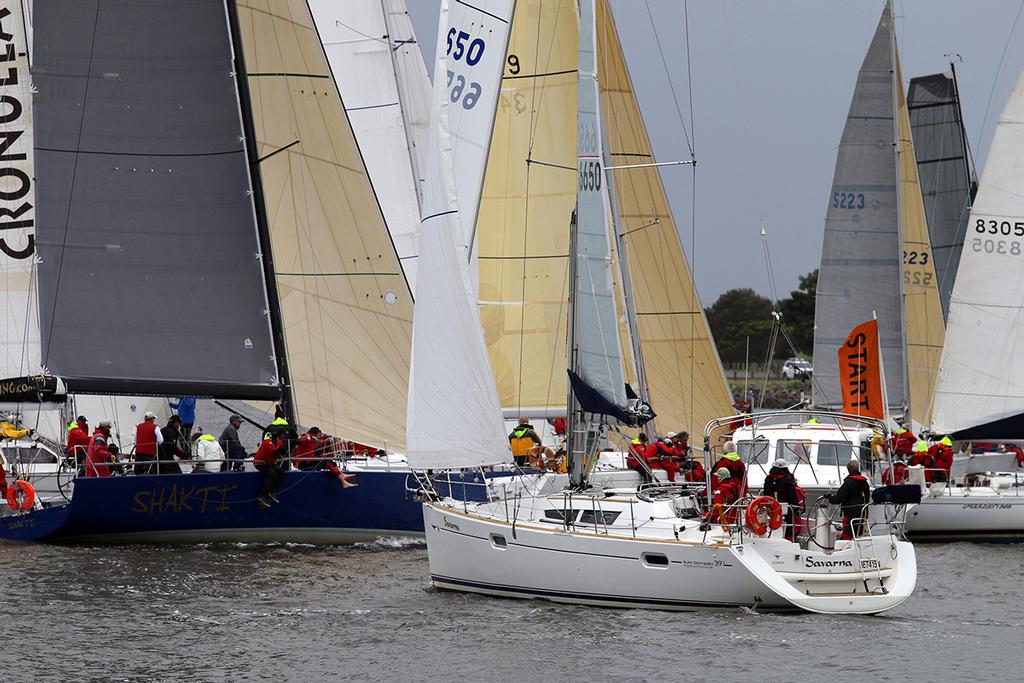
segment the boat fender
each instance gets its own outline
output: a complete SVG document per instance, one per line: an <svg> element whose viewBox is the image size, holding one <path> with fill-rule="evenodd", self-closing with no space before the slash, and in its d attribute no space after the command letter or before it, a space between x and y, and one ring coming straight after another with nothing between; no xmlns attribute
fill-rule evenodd
<svg viewBox="0 0 1024 683"><path fill-rule="evenodd" d="M28 482L23 480L18 480L8 487L6 498L10 509L28 511L34 506L36 496L34 487Z"/></svg>
<svg viewBox="0 0 1024 683"><path fill-rule="evenodd" d="M747 526L755 535L764 535L768 529L777 530L781 527L783 519L781 505L775 498L768 496L761 496L753 500L747 507L745 515ZM762 521L759 513L763 510L769 510L768 528Z"/></svg>

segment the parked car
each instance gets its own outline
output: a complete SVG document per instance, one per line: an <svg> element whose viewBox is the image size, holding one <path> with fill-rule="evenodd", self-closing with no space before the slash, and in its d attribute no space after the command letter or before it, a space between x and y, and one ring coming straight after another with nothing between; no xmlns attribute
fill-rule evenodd
<svg viewBox="0 0 1024 683"><path fill-rule="evenodd" d="M782 374L785 378L790 380L797 379L810 379L813 374L813 369L811 363L805 360L797 358L793 358L785 361L782 370Z"/></svg>

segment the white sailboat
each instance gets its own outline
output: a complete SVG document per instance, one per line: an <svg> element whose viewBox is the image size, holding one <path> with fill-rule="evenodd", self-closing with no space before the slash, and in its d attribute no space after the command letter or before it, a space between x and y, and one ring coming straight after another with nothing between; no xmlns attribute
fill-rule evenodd
<svg viewBox="0 0 1024 683"><path fill-rule="evenodd" d="M693 499L677 490L602 490L588 487L589 472L610 423L639 424L646 418L642 406L627 401L612 275L596 54L594 0L579 2L577 138L577 204L570 249L569 324L570 488L549 495L521 493L490 503L464 503L434 495L428 479L424 514L432 581L436 587L512 597L533 597L580 604L677 609L744 605L819 612L876 613L895 607L908 597L917 579L914 548L887 532L838 543L832 551L809 550L775 535L759 536L746 530L742 520L734 525L701 525ZM466 286L450 259L452 237L424 229L420 272L448 272L447 281L435 280L430 288L421 276L417 305L410 400L409 459L417 468L470 467L508 459L496 396L473 348L480 331L469 329L473 310L462 313L450 309L463 306ZM439 448L413 419L423 407L442 419L449 414L471 430L468 449ZM425 302L451 314L442 325L421 308ZM453 347L471 362L448 367ZM462 387L445 374L450 370L467 383ZM437 240L437 252L428 251L427 244ZM420 372L423 363L431 363L432 371Z"/></svg>
<svg viewBox="0 0 1024 683"><path fill-rule="evenodd" d="M1024 435L1024 364L1019 353L1019 330L1024 309L1024 271L1020 266L1024 245L1024 141L1024 75L1022 71L1000 117L967 226L968 230L950 300L948 329L936 389L931 430L962 442L1021 439ZM950 484L932 484L917 511L908 516L906 532L914 538L938 540L1024 541L1024 497L1019 486L1009 485L1012 478L1000 486L979 473L1011 469L1011 457L1005 456L1003 466L981 465L982 459L956 458Z"/></svg>

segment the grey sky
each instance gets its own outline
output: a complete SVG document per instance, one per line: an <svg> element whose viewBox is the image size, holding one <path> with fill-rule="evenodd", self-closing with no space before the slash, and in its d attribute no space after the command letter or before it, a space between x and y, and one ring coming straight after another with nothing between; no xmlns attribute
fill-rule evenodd
<svg viewBox="0 0 1024 683"><path fill-rule="evenodd" d="M688 167L669 167L661 170L688 256L695 262L695 280L705 306L730 287L751 287L769 295L770 289L759 235L761 220L767 228L778 295L784 298L797 284L797 276L818 267L824 219L834 168L836 151L858 71L883 7L883 0L689 0L697 181L695 244L691 243L691 172ZM947 53L959 53L964 60L956 65L968 137L980 176L996 120L1024 63L1023 25L1017 27L1000 70L999 65L1022 0L895 0L897 34L904 78L948 70ZM649 5L684 116L688 116L683 0L611 0L635 89L659 161L689 158L648 11ZM432 66L439 0L408 0L429 70Z"/></svg>

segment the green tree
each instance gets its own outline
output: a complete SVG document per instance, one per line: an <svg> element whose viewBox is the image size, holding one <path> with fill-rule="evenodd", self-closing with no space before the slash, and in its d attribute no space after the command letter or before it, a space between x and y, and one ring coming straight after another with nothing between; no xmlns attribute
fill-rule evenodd
<svg viewBox="0 0 1024 683"><path fill-rule="evenodd" d="M748 287L726 291L705 312L709 326L723 363L730 364L745 362L747 338L750 338L750 362L758 362L764 359L766 350L769 343L772 323L772 302Z"/></svg>
<svg viewBox="0 0 1024 683"><path fill-rule="evenodd" d="M816 269L806 275L799 277L798 289L791 292L789 298L779 301L779 307L784 327L789 334L798 352L809 356L813 350L815 305L815 300L818 270ZM781 353L790 353L788 346L777 349Z"/></svg>

